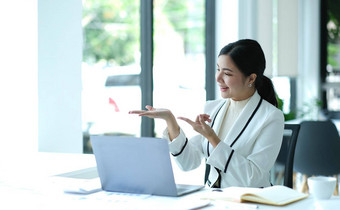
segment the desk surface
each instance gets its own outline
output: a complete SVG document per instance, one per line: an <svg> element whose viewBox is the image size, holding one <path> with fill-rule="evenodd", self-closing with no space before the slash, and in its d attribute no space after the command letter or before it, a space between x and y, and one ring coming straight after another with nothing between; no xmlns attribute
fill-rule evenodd
<svg viewBox="0 0 340 210"><path fill-rule="evenodd" d="M0 209L85 209L178 209L190 209L197 205L208 204L200 200L200 195L211 189L205 189L195 193L180 197L169 197L113 193L101 191L89 194L80 194L64 193L64 188L66 183L78 184L73 179L62 177L56 178L54 175L96 166L94 155L43 153L36 154L10 161L6 163L2 161L0 167L0 197L1 195ZM258 209L291 209L306 210L315 209L319 210L338 209L340 206L340 197L334 196L330 200L314 201L312 197L288 205L283 207L277 207L262 205L257 205ZM201 209L216 209L216 207L223 209L252 209L245 206L236 206L232 204L224 202L212 202L208 206Z"/></svg>

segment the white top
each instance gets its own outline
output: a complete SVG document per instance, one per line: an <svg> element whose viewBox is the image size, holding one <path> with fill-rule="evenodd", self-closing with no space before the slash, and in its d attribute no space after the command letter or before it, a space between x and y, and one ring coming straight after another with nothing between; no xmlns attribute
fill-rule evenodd
<svg viewBox="0 0 340 210"><path fill-rule="evenodd" d="M226 112L225 113L224 117L218 137L221 139L224 139L232 126L250 99L249 97L248 99L247 99L240 101L235 101L231 99L230 100L230 104L228 107Z"/></svg>

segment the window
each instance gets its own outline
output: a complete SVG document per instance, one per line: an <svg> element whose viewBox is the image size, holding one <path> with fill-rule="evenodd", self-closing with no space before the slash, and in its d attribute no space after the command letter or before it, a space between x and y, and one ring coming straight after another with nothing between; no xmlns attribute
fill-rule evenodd
<svg viewBox="0 0 340 210"><path fill-rule="evenodd" d="M176 116L184 116L193 119L198 114L202 112L204 103L206 98L205 87L205 18L205 0L189 0L185 1L179 0L168 1L164 0L154 0L154 70L153 68L154 87L153 98L155 107L161 107L170 109ZM161 137L165 126L162 121L155 120L155 130L156 136ZM187 135L190 136L192 128L186 129L187 123L179 121L181 127L185 129Z"/></svg>
<svg viewBox="0 0 340 210"><path fill-rule="evenodd" d="M154 131L145 133L161 137L165 126L164 122L160 120L155 120L155 125L146 123L140 117L128 114L128 110L141 109L145 95L152 96L151 102L154 107L162 107L171 109L176 116L185 116L191 118L202 112L204 103L206 99L206 51L207 47L206 40L206 6L210 5L210 17L214 17L214 7L211 1L201 0L190 0L186 1L176 0L155 0L151 1L129 0L125 1L109 0L83 0L83 60L82 79L83 83L82 100L84 152L92 152L89 143L89 135L122 135L141 136L146 127ZM145 76L141 60L146 55L153 58L152 74L153 80L151 88L144 88ZM146 11L150 12L145 5L151 2L153 6L152 26L143 27L141 32L141 19L147 17ZM145 44L140 40L145 36L144 31L153 37L148 47L152 46L153 53L149 55L143 51ZM179 122L189 136L196 134L185 122ZM214 37L214 31L210 31L209 36Z"/></svg>
<svg viewBox="0 0 340 210"><path fill-rule="evenodd" d="M139 0L126 0L122 1L112 0L83 0L83 57L82 80L83 84L82 95L82 103L84 142L84 152L91 152L89 145L88 138L90 134L121 135L125 135L140 136L140 118L134 118L128 114L128 110L140 109L141 105L141 91L139 83L140 65L140 38L139 34L140 28Z"/></svg>
<svg viewBox="0 0 340 210"><path fill-rule="evenodd" d="M331 112L340 112L340 14L340 5L338 1L333 0L331 1L321 1L321 64L320 73L323 84L323 108Z"/></svg>

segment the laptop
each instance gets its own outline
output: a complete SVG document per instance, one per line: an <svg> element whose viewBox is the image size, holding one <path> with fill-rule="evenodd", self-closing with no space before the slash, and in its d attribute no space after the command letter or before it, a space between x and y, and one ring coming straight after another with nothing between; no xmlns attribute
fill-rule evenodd
<svg viewBox="0 0 340 210"><path fill-rule="evenodd" d="M175 182L170 158L168 140L158 138L144 137L139 138L135 137L101 136L90 136L94 155L96 160L98 173L103 191L108 191L139 194L148 194L164 196L179 196L200 190L204 185L176 185Z"/></svg>

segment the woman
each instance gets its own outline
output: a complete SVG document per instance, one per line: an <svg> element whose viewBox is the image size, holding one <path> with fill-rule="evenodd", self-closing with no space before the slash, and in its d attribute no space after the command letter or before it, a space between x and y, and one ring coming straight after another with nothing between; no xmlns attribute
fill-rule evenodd
<svg viewBox="0 0 340 210"><path fill-rule="evenodd" d="M283 113L277 107L276 95L271 80L263 75L265 68L265 57L260 45L255 40L244 39L229 44L220 50L217 63L216 81L220 88L222 99L207 102L203 114L198 115L194 121L184 117L177 117L188 123L200 134L188 140L170 110L154 108L146 105L147 110L136 110L129 113L152 118L159 118L165 120L168 125L163 137L169 139L169 145L170 151L183 171L197 168L201 163L201 159L205 158L210 170L207 184L211 187L226 187L233 186L256 187L265 187L270 186L270 170L273 166L279 152L282 140L284 125Z"/></svg>

